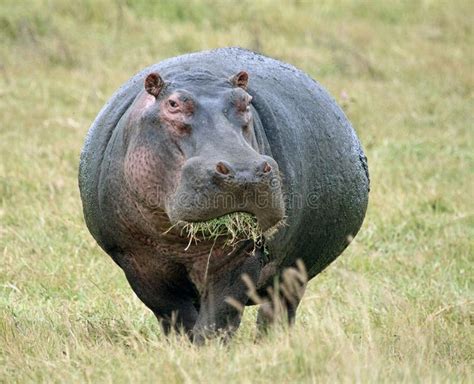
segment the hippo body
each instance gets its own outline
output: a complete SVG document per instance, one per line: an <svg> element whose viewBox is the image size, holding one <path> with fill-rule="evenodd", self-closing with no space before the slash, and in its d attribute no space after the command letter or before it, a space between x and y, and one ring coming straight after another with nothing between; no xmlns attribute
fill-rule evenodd
<svg viewBox="0 0 474 384"><path fill-rule="evenodd" d="M368 202L369 180L366 158L354 131L343 112L321 86L301 71L288 64L239 48L224 48L175 57L146 68L123 85L103 108L90 128L81 156L79 182L86 223L94 238L122 269L136 294L156 315L166 331L174 328L183 330L196 340L219 330L231 331L237 328L242 313L229 303L229 297L247 306L257 302L248 296L248 285L250 280L263 302L259 315L259 324L271 322L269 290L288 268L294 268L298 259L302 261L310 280L343 252L363 222ZM238 210L253 213L264 230L265 249L246 240L231 248L220 242L204 241L187 246L189 241L171 227L179 221L202 221ZM223 191L232 193L241 204L243 191L251 191L253 197L266 196L265 204L246 203L238 208L219 205L199 207L195 200L203 195L215 197ZM301 296L292 300L282 295L291 322Z"/></svg>

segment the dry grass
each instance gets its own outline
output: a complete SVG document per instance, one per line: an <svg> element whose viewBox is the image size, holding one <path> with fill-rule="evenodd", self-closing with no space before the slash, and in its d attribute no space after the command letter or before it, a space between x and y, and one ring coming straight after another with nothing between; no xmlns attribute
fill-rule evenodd
<svg viewBox="0 0 474 384"><path fill-rule="evenodd" d="M473 6L471 1L362 1L274 2L269 0L232 2L190 1L159 2L86 0L79 2L34 0L27 2L7 0L0 3L0 369L0 382L128 382L205 383L426 382L473 382L474 261L473 156L474 59ZM246 310L241 329L228 347L214 343L199 350L179 337L164 339L153 315L134 296L119 268L95 245L83 222L76 178L79 153L88 126L115 89L143 66L180 53L226 45L241 45L295 64L320 81L338 100L358 131L368 156L372 182L369 211L362 230L346 252L323 273L310 282L293 330L278 329L255 343L255 307Z"/></svg>

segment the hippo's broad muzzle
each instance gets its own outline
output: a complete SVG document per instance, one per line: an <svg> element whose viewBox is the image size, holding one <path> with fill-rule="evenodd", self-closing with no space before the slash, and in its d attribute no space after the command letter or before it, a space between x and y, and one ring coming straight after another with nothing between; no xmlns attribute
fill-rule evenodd
<svg viewBox="0 0 474 384"><path fill-rule="evenodd" d="M177 190L167 202L167 212L172 224L180 221L193 222L206 221L233 212L247 212L255 215L262 230L266 231L277 224L284 218L285 210L278 167L277 163L270 157L256 154L251 160L241 161L223 160L216 156L211 159L204 159L197 157L188 160L183 167L181 181Z"/></svg>

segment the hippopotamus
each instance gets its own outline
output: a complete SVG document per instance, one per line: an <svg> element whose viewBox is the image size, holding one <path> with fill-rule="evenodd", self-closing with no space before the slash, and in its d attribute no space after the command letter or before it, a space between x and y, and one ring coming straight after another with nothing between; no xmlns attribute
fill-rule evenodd
<svg viewBox="0 0 474 384"><path fill-rule="evenodd" d="M198 343L214 335L231 335L239 327L244 306L259 304L257 323L263 330L275 321L276 306L284 308L284 320L292 323L307 282L322 271L342 253L360 229L367 209L369 186L367 160L356 134L344 113L324 88L306 74L289 64L240 48L222 48L174 57L150 66L134 76L117 91L102 109L89 129L80 159L79 184L86 225L98 244L123 271L134 292L159 320L165 333L175 330L183 332ZM219 238L192 242L179 230L179 223L197 223L204 222L236 212L245 212L255 218L263 234L261 241L245 239L231 245ZM284 288L287 271L298 271L295 289Z"/></svg>

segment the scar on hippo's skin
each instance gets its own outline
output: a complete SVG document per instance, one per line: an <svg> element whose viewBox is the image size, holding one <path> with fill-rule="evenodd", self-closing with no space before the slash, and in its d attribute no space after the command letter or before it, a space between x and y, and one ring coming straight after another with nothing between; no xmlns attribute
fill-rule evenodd
<svg viewBox="0 0 474 384"><path fill-rule="evenodd" d="M240 71L239 73L235 75L230 78L230 82L236 87L239 87L245 90L247 90L248 83L249 79L249 77L248 73L244 71Z"/></svg>
<svg viewBox="0 0 474 384"><path fill-rule="evenodd" d="M150 73L146 78L144 83L145 89L148 93L156 98L158 97L165 84L163 80L159 74L157 73Z"/></svg>

